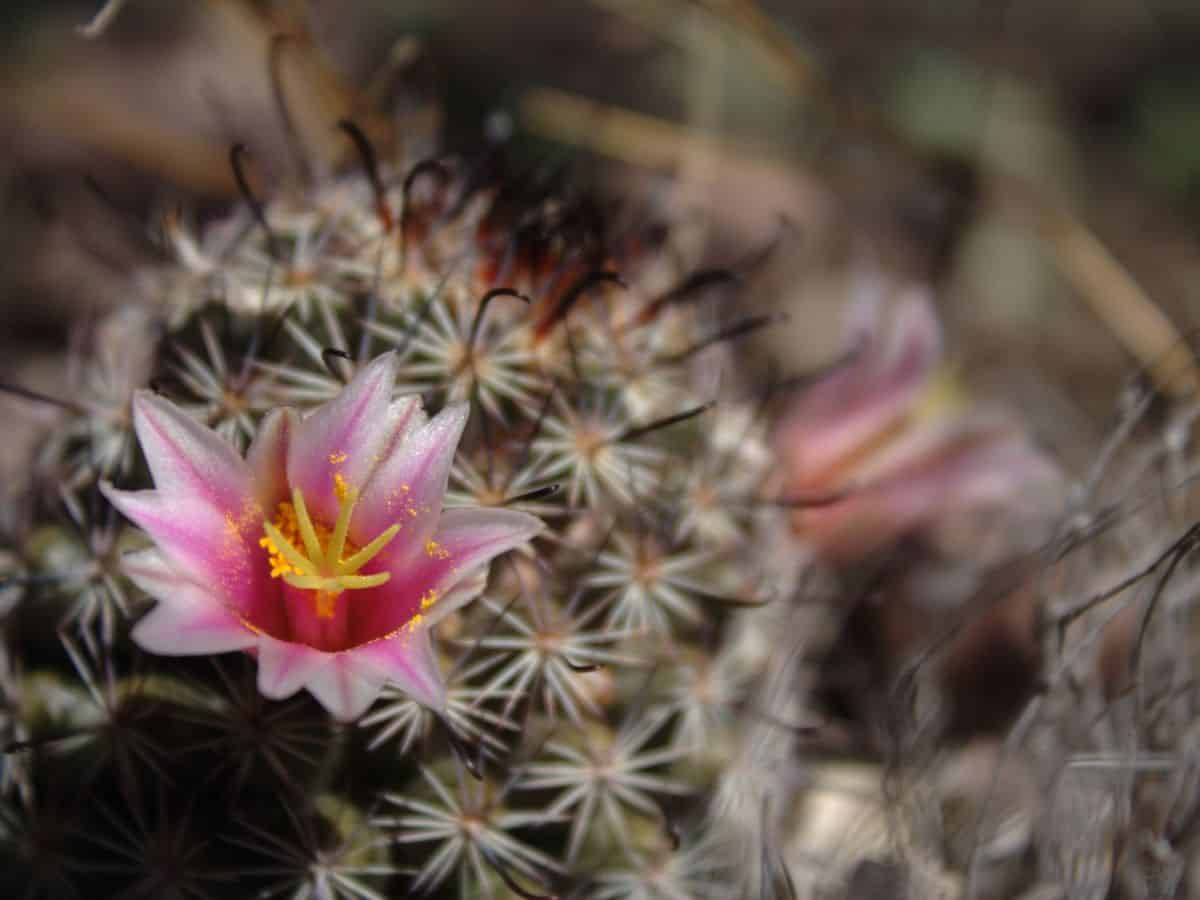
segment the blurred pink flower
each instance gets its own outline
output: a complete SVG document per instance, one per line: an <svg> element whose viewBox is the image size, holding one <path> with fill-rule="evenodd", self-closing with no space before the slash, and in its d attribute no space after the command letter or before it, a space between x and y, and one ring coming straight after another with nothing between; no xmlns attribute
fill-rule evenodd
<svg viewBox="0 0 1200 900"><path fill-rule="evenodd" d="M111 502L150 536L156 546L127 556L126 573L159 602L134 628L133 639L149 652L172 656L246 650L258 656L258 688L269 698L285 698L306 687L337 719L352 720L364 712L389 680L426 707L443 709L446 692L430 638L433 625L474 597L490 559L531 539L543 526L535 517L506 509L442 509L450 467L469 412L466 405L450 406L428 421L416 396L391 400L397 363L390 353L366 365L338 396L303 417L289 409L275 409L265 419L244 460L231 445L163 399L142 390L134 399L135 430L155 481L155 491L125 492L104 486Z"/></svg>
<svg viewBox="0 0 1200 900"><path fill-rule="evenodd" d="M987 562L1016 549L1031 549L1057 511L1063 486L1058 469L1029 439L1017 422L993 412L967 411L941 397L936 376L942 355L941 334L930 299L920 290L910 290L890 306L888 319L875 291L852 308L850 360L800 396L786 414L775 437L789 497L818 499L812 506L799 505L794 515L794 528L824 559L846 563L894 545L899 539L918 533L944 550L961 551Z"/></svg>

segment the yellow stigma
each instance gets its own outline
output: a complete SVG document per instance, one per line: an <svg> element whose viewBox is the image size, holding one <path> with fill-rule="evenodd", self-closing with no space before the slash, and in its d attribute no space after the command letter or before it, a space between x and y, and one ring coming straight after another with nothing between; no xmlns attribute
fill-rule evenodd
<svg viewBox="0 0 1200 900"><path fill-rule="evenodd" d="M300 489L293 488L291 501L280 502L274 522L263 521L264 535L258 543L270 553L271 577L282 577L289 585L314 592L314 608L318 618L333 618L336 607L336 598L345 590L374 587L386 583L391 573L384 572L367 575L356 574L398 534L399 524L394 524L361 549L346 540L351 517L359 496L357 489L348 487L340 475L335 477L336 495L339 501L338 517L332 531L311 520Z"/></svg>

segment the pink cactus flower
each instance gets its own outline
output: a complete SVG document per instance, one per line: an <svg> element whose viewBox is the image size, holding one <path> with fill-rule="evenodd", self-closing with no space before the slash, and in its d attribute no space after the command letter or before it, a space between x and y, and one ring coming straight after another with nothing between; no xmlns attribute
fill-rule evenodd
<svg viewBox="0 0 1200 900"><path fill-rule="evenodd" d="M126 573L159 602L134 628L133 639L147 651L168 656L245 651L258 657L258 687L265 696L281 700L306 687L336 718L349 721L361 716L388 681L434 711L444 709L445 689L431 641L432 626L478 594L490 560L536 536L543 524L533 516L502 508L442 508L451 464L469 413L466 405L449 406L428 420L417 396L391 400L397 366L394 354L385 354L364 367L338 396L303 417L288 408L269 413L244 460L231 445L165 400L143 390L133 399L135 429L155 482L155 490L126 492L103 486L109 501L150 536L156 546L126 556Z"/></svg>
<svg viewBox="0 0 1200 900"><path fill-rule="evenodd" d="M941 332L931 303L924 291L912 290L897 298L885 320L879 291L870 290L851 310L852 359L795 400L775 436L790 497L819 499L815 505L795 511L794 528L821 556L835 563L849 563L895 544L897 540L918 533L927 540L969 544L973 556L999 556L1034 545L1060 510L1063 486L1057 467L1034 445L1018 422L994 411L965 409L939 395L936 373L941 363Z"/></svg>

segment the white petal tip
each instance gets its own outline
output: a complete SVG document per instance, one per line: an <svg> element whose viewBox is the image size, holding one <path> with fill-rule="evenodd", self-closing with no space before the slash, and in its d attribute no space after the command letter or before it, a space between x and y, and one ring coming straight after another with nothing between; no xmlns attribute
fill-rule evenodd
<svg viewBox="0 0 1200 900"><path fill-rule="evenodd" d="M158 655L181 656L217 654L247 649L257 642L255 635L222 610L199 607L180 608L160 603L140 620L131 633L132 640L145 651Z"/></svg>
<svg viewBox="0 0 1200 900"><path fill-rule="evenodd" d="M306 686L309 691L336 720L345 723L353 722L364 714L379 696L384 680L361 668L349 654L344 654L310 678Z"/></svg>

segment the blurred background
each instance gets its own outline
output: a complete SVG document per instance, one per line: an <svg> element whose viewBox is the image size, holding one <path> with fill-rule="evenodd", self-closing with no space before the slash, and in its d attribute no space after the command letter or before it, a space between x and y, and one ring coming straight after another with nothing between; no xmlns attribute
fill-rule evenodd
<svg viewBox="0 0 1200 900"><path fill-rule="evenodd" d="M29 1L4 4L0 115L7 138L0 159L0 304L3 380L51 393L63 376L62 350L83 339L96 314L130 298L135 272L160 252L154 229L174 215L203 221L237 200L227 152L234 140L247 143L262 192L316 166L334 166L349 148L330 123L350 113L380 142L441 134L440 146L469 152L486 140L506 139L515 157L614 185L637 204L673 215L718 265L772 249L762 288L747 300L785 311L788 319L761 338L793 370L836 353L852 259L870 258L893 278L934 284L954 370L973 390L1023 408L1037 437L1067 464L1086 458L1110 425L1117 390L1135 370L1172 392L1195 386L1194 358L1183 348L1200 327L1196 202L1200 188L1200 9L1180 0L1107 0L1085 5L1058 0L956 3L709 0L472 3L437 0L124 2L93 21L102 3ZM4 401L16 416L34 415L27 403Z"/></svg>

